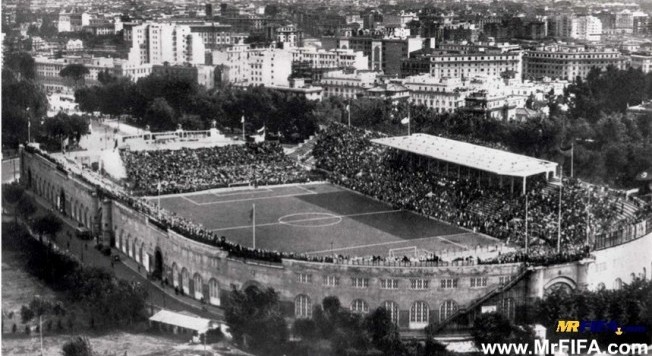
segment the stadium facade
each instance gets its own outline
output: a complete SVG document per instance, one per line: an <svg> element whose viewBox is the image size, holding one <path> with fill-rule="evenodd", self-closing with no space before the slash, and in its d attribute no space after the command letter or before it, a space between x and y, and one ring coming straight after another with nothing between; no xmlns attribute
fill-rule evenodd
<svg viewBox="0 0 652 356"><path fill-rule="evenodd" d="M21 150L22 176L28 188L70 219L89 229L105 243L110 243L150 272L182 290L187 297L199 299L216 306L224 305L231 290L255 285L273 288L279 292L285 315L291 318L310 317L312 307L328 296L337 296L343 305L363 314L380 306L386 307L402 330L422 330L430 321L438 326L439 331L448 331L467 326L477 313L495 309L513 319L526 312L531 301L557 288L580 289L616 289L636 278L651 278L652 268L652 222L649 218L640 225L632 228L636 232L626 239L616 239L591 253L590 257L578 261L554 265L533 267L522 263L478 264L463 261L437 264L382 262L314 262L288 258L278 262L232 257L224 250L194 240L166 228L154 214L144 213L111 193L111 184L88 172L77 171L36 148L29 147Z"/></svg>

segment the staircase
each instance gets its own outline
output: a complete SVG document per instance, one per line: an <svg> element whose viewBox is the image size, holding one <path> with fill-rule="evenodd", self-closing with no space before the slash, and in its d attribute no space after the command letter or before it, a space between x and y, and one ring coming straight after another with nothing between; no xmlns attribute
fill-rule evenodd
<svg viewBox="0 0 652 356"><path fill-rule="evenodd" d="M478 307L491 298L496 295L508 290L514 286L529 274L532 271L523 265L519 273L507 283L497 287L486 294L476 299L467 305L458 309L455 313L444 320L435 327L435 332L439 332L458 317L471 311Z"/></svg>
<svg viewBox="0 0 652 356"><path fill-rule="evenodd" d="M317 140L313 134L305 141L301 144L293 151L287 155L290 158L297 161L301 164L310 166L310 165L314 164L314 158L312 155L312 151L315 146Z"/></svg>

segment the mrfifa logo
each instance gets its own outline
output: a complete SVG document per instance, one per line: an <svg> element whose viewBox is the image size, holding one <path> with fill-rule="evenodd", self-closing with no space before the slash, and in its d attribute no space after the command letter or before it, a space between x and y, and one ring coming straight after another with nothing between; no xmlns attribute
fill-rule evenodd
<svg viewBox="0 0 652 356"><path fill-rule="evenodd" d="M609 332L614 333L617 335L621 335L625 333L644 333L646 330L646 326L634 325L619 326L615 321L589 321L567 320L559 320L557 325L556 332L561 333L604 333Z"/></svg>

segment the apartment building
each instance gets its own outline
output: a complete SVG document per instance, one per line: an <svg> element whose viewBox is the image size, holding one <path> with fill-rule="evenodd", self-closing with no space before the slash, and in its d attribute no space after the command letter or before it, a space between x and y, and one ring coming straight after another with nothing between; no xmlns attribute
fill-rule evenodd
<svg viewBox="0 0 652 356"><path fill-rule="evenodd" d="M196 33L192 33L190 26L167 23L146 23L133 26L125 26L124 38L128 43L130 48L128 58L131 63L148 64L162 64L166 62L173 64L189 63L196 64L205 64L205 49L204 42L200 36Z"/></svg>
<svg viewBox="0 0 652 356"><path fill-rule="evenodd" d="M321 83L323 90L323 96L326 98L330 96L338 96L347 99L356 99L366 95L368 89L374 88L378 78L378 73L373 71L350 71L338 70L333 72L324 73Z"/></svg>
<svg viewBox="0 0 652 356"><path fill-rule="evenodd" d="M545 77L562 79L570 81L574 81L576 77L585 78L593 67L604 69L610 65L622 69L624 65L624 59L622 55L619 51L613 49L602 47L592 47L576 45L554 45L550 46L543 46L534 50L528 50L523 53L523 78L528 79L536 79Z"/></svg>
<svg viewBox="0 0 652 356"><path fill-rule="evenodd" d="M458 52L452 51L448 52L438 51L434 51L411 58L403 60L402 67L402 75L405 76L428 73L435 78L455 78L479 76L499 77L504 73L510 72L515 76L520 77L522 72L522 55L521 51L502 52L498 51L478 52Z"/></svg>

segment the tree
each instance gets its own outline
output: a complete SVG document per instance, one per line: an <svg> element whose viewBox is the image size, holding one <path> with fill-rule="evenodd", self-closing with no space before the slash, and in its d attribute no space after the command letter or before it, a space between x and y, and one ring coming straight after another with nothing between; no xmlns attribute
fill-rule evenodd
<svg viewBox="0 0 652 356"><path fill-rule="evenodd" d="M255 351L266 354L278 354L282 351L282 347L287 340L287 326L281 312L278 294L271 288L261 290L253 285L243 291L235 290L231 292L225 314L227 323L229 324L235 341L241 343Z"/></svg>
<svg viewBox="0 0 652 356"><path fill-rule="evenodd" d="M14 182L3 187L3 197L6 203L10 205L14 206L14 212L15 222L17 222L18 208L18 204L24 194L24 188L20 185L18 183Z"/></svg>
<svg viewBox="0 0 652 356"><path fill-rule="evenodd" d="M35 313L28 307L24 305L21 308L20 312L21 316L21 321L23 324L27 323L33 319L35 315Z"/></svg>
<svg viewBox="0 0 652 356"><path fill-rule="evenodd" d="M2 138L3 146L16 147L20 143L27 141L28 135L28 122L31 122L31 133L33 138L39 129L40 119L46 115L48 104L47 99L43 88L33 80L19 79L12 70L3 69L2 80Z"/></svg>
<svg viewBox="0 0 652 356"><path fill-rule="evenodd" d="M89 341L87 337L79 336L75 336L69 340L63 345L62 350L62 356L93 356L93 351L92 346Z"/></svg>
<svg viewBox="0 0 652 356"><path fill-rule="evenodd" d="M512 332L512 326L509 320L502 314L494 312L492 313L488 313L482 314L475 319L472 331L472 335L477 348L481 349L482 345L488 343L502 343L507 342Z"/></svg>
<svg viewBox="0 0 652 356"><path fill-rule="evenodd" d="M22 219L26 220L34 214L37 210L32 198L27 196L23 195L19 201L17 205L17 213Z"/></svg>
<svg viewBox="0 0 652 356"><path fill-rule="evenodd" d="M144 119L146 124L150 126L153 130L159 131L176 129L177 124L176 115L173 109L168 103L166 99L160 97L153 100L146 111Z"/></svg>
<svg viewBox="0 0 652 356"><path fill-rule="evenodd" d="M55 214L49 213L46 215L36 219L33 224L33 228L36 233L41 237L41 241L43 234L54 238L59 231L61 230L62 226L62 222Z"/></svg>
<svg viewBox="0 0 652 356"><path fill-rule="evenodd" d="M84 84L84 80L86 75L90 74L89 69L83 64L73 63L69 64L62 69L59 74L62 78L69 79L73 81L73 85L76 87L80 86Z"/></svg>
<svg viewBox="0 0 652 356"><path fill-rule="evenodd" d="M380 307L365 318L365 324L367 331L371 337L372 344L386 355L399 355L405 353L405 348L401 342L397 327L391 319L390 313L384 308Z"/></svg>
<svg viewBox="0 0 652 356"><path fill-rule="evenodd" d="M8 55L5 59L4 66L12 71L18 75L18 79L35 79L36 75L36 69L35 62L33 58L29 53L25 52L15 52Z"/></svg>

